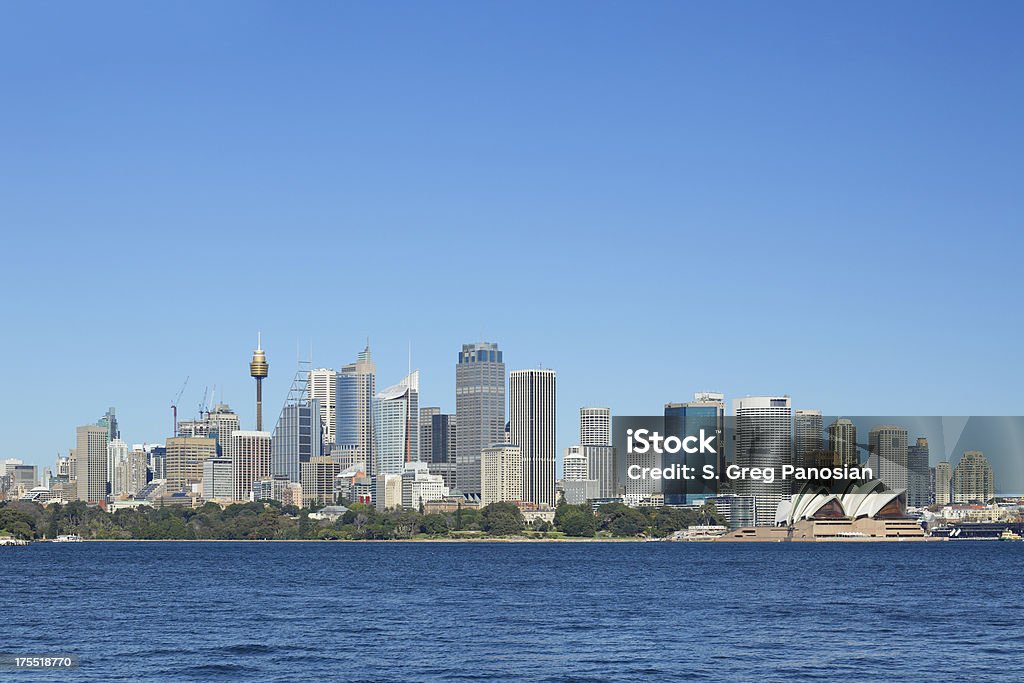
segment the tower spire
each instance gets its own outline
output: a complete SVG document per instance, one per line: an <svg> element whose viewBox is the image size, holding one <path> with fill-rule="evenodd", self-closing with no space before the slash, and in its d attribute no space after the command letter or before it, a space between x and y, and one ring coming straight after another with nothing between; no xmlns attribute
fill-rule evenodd
<svg viewBox="0 0 1024 683"><path fill-rule="evenodd" d="M266 357L261 345L261 335L258 331L258 344L257 348L254 352L250 364L250 374L256 381L256 431L262 431L262 382L263 378L267 377L269 368Z"/></svg>

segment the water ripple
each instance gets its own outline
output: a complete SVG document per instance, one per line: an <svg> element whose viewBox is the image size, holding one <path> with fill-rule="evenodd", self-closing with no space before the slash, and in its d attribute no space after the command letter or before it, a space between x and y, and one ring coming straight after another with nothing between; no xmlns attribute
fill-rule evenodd
<svg viewBox="0 0 1024 683"><path fill-rule="evenodd" d="M19 675L17 681L418 681L422 680L596 682L665 679L733 681L1018 680L1018 641L1024 633L1024 605L1014 596L1024 544L974 543L896 544L725 544L191 543L129 543L38 544L1 555L5 587L0 624L0 649L21 654L79 654L82 664L77 671Z"/></svg>

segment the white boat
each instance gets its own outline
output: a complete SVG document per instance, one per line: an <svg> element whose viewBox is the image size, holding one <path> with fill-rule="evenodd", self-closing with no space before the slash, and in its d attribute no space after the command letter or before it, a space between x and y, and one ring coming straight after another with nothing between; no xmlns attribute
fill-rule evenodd
<svg viewBox="0 0 1024 683"><path fill-rule="evenodd" d="M59 542L81 542L82 538L76 534L66 534L62 535L58 535L52 542L58 543Z"/></svg>
<svg viewBox="0 0 1024 683"><path fill-rule="evenodd" d="M12 536L2 536L0 539L0 546L27 546L30 542L26 540L16 538Z"/></svg>

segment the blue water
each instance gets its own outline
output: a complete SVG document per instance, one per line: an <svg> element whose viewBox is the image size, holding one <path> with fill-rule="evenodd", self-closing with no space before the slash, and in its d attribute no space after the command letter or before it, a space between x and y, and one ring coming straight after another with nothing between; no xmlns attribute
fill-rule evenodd
<svg viewBox="0 0 1024 683"><path fill-rule="evenodd" d="M0 652L73 654L81 657L81 668L69 673L0 672L0 680L207 681L268 680L280 681L562 680L857 681L1020 681L1024 675L1024 603L1019 592L1024 543L976 542L863 544L688 544L676 543L485 544L469 543L85 543L0 549Z"/></svg>

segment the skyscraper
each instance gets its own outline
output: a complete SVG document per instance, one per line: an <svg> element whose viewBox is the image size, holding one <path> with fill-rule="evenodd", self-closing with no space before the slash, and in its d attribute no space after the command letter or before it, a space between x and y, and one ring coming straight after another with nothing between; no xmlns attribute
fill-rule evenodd
<svg viewBox="0 0 1024 683"><path fill-rule="evenodd" d="M690 480L680 479L664 480L661 487L667 505L690 504L718 493L717 480L705 479L699 476L705 466L713 466L716 472L720 472L725 456L724 429L725 409L724 394L712 392L699 392L694 394L694 400L686 403L667 403L664 408L665 436L673 435L683 440L691 436L700 441L701 431L706 436L713 435L716 453L688 453L667 454L662 460L662 466L683 465L691 467L698 477Z"/></svg>
<svg viewBox="0 0 1024 683"><path fill-rule="evenodd" d="M549 369L528 369L513 371L510 376L510 440L521 448L523 468L523 500L554 507L557 503L555 491L556 471L556 371Z"/></svg>
<svg viewBox="0 0 1024 683"><path fill-rule="evenodd" d="M171 437L166 440L166 449L165 464L167 485L167 491L171 493L190 489L193 484L198 484L202 482L204 462L210 458L216 457L216 440L208 437Z"/></svg>
<svg viewBox="0 0 1024 683"><path fill-rule="evenodd" d="M609 408L601 407L581 407L580 412L580 440L579 445L584 446L592 445L599 446L606 446L611 445L611 412Z"/></svg>
<svg viewBox="0 0 1024 683"><path fill-rule="evenodd" d="M308 385L310 372L300 364L293 381L272 436L271 459L271 475L286 476L289 481L299 483L301 479L301 464L323 454L323 445L321 413L318 399L309 399Z"/></svg>
<svg viewBox="0 0 1024 683"><path fill-rule="evenodd" d="M480 464L481 505L505 501L511 502L524 500L523 481L524 468L521 449L516 445L500 443L481 449Z"/></svg>
<svg viewBox="0 0 1024 683"><path fill-rule="evenodd" d="M451 489L456 488L456 421L454 415L441 413L438 407L421 408L420 415L420 460L427 463L429 473L441 476L445 485Z"/></svg>
<svg viewBox="0 0 1024 683"><path fill-rule="evenodd" d="M844 418L838 418L830 424L828 430L829 450L834 456L834 461L837 466L859 466L860 458L858 451L856 428L851 420Z"/></svg>
<svg viewBox="0 0 1024 683"><path fill-rule="evenodd" d="M108 454L107 449L110 430L108 425L92 424L77 427L75 475L77 479L77 495L79 500L94 503L106 500L108 477Z"/></svg>
<svg viewBox="0 0 1024 683"><path fill-rule="evenodd" d="M502 352L495 343L482 342L473 344L464 344L458 358L456 369L456 415L458 430L456 459L457 463L457 486L462 493L481 494L481 451L492 444L505 442L505 368Z"/></svg>
<svg viewBox="0 0 1024 683"><path fill-rule="evenodd" d="M419 461L419 371L414 371L399 383L383 390L376 395L374 404L376 448L378 460L375 471L379 473L402 474L406 464Z"/></svg>
<svg viewBox="0 0 1024 683"><path fill-rule="evenodd" d="M301 463L301 500L304 507L313 504L333 504L335 500L334 485L336 476L342 471L339 463L329 456L324 455L315 457Z"/></svg>
<svg viewBox="0 0 1024 683"><path fill-rule="evenodd" d="M107 447L108 459L107 465L110 484L109 494L113 497L123 496L135 493L135 491L129 491L129 452L128 445L118 437L109 442Z"/></svg>
<svg viewBox="0 0 1024 683"><path fill-rule="evenodd" d="M368 343L366 348L358 354L356 362L344 365L336 380L336 424L335 441L340 447L354 450L353 461L363 463L366 474L371 477L375 472L376 463L375 442L373 431L373 398L376 392L376 370Z"/></svg>
<svg viewBox="0 0 1024 683"><path fill-rule="evenodd" d="M376 509L380 511L399 508L402 504L402 476L397 474L379 473L373 477L374 487L374 504Z"/></svg>
<svg viewBox="0 0 1024 683"><path fill-rule="evenodd" d="M221 457L231 458L231 434L240 428L240 421L238 415L232 411L230 407L223 403L218 403L207 415L207 421L209 425L208 434L216 439L218 452Z"/></svg>
<svg viewBox="0 0 1024 683"><path fill-rule="evenodd" d="M991 465L981 451L966 451L954 470L952 479L953 503L968 503L972 502L987 503L995 497L994 475Z"/></svg>
<svg viewBox="0 0 1024 683"><path fill-rule="evenodd" d="M232 459L225 457L216 457L206 460L203 464L202 495L206 501L217 500L234 500L234 477Z"/></svg>
<svg viewBox="0 0 1024 683"><path fill-rule="evenodd" d="M420 430L420 460L429 463L433 461L433 417L441 415L440 407L422 407L420 410L419 420Z"/></svg>
<svg viewBox="0 0 1024 683"><path fill-rule="evenodd" d="M908 440L908 433L906 428L894 425L880 425L872 428L869 433L869 453L868 466L872 471L874 477L881 480L890 490L907 490L908 484L907 452Z"/></svg>
<svg viewBox="0 0 1024 683"><path fill-rule="evenodd" d="M949 505L952 501L952 491L953 469L951 463L943 461L936 464L934 474L935 478L934 489L934 504L941 506Z"/></svg>
<svg viewBox="0 0 1024 683"><path fill-rule="evenodd" d="M108 431L108 443L112 441L120 436L119 426L116 416L116 411L114 407L110 407L104 415L97 423L98 425L106 427Z"/></svg>
<svg viewBox="0 0 1024 683"><path fill-rule="evenodd" d="M32 489L36 487L38 481L36 465L25 464L20 462L15 464L8 464L6 468L6 473L10 480L10 484L19 496L24 494Z"/></svg>
<svg viewBox="0 0 1024 683"><path fill-rule="evenodd" d="M140 491L148 483L147 468L147 459L148 457L143 445L139 444L134 446L128 456L127 479L127 494L134 495Z"/></svg>
<svg viewBox="0 0 1024 683"><path fill-rule="evenodd" d="M315 399L319 401L321 420L324 427L323 439L325 443L336 443L336 419L337 373L332 369L320 368L310 371L308 390L310 400Z"/></svg>
<svg viewBox="0 0 1024 683"><path fill-rule="evenodd" d="M791 401L788 396L760 396L735 399L734 404L736 441L735 464L741 467L773 467L776 475L772 482L749 479L740 479L735 482L735 494L754 497L756 522L758 526L773 526L779 502L791 495L791 483L781 478L781 466L792 463L792 414Z"/></svg>
<svg viewBox="0 0 1024 683"><path fill-rule="evenodd" d="M820 410L799 409L795 411L794 420L795 448L795 466L810 466L812 461L812 456L824 450L823 445L823 418Z"/></svg>
<svg viewBox="0 0 1024 683"><path fill-rule="evenodd" d="M639 477L627 477L623 482L624 501L627 505L638 506L649 500L656 494L661 494L664 480L651 477L641 476ZM641 468L637 471L642 471L646 468L657 468L663 465L660 456L651 448L644 452L626 450L624 457L627 471L632 467Z"/></svg>
<svg viewBox="0 0 1024 683"><path fill-rule="evenodd" d="M153 444L144 446L147 454L147 466L152 475L152 479L166 479L166 446Z"/></svg>
<svg viewBox="0 0 1024 683"><path fill-rule="evenodd" d="M69 457L62 457L58 455L55 466L55 474L57 478L66 481L73 479L75 479L71 472L71 459L69 453Z"/></svg>
<svg viewBox="0 0 1024 683"><path fill-rule="evenodd" d="M924 438L918 438L915 445L909 445L907 451L908 480L907 505L915 507L926 507L930 502L931 484L930 480L929 451L928 440Z"/></svg>
<svg viewBox="0 0 1024 683"><path fill-rule="evenodd" d="M583 454L587 457L588 467L588 479L595 480L598 486L597 496L601 498L611 498L616 495L615 468L616 448L610 445L587 445L581 447Z"/></svg>
<svg viewBox="0 0 1024 683"><path fill-rule="evenodd" d="M245 501L250 499L255 481L271 476L271 452L272 436L269 432L240 430L234 432L232 436L232 450L233 456L232 469L234 476L234 500Z"/></svg>
<svg viewBox="0 0 1024 683"><path fill-rule="evenodd" d="M177 432L176 436L183 437L201 437L205 438L211 436L211 424L208 419L202 418L203 419L189 420L182 419L177 422Z"/></svg>
<svg viewBox="0 0 1024 683"><path fill-rule="evenodd" d="M262 431L262 380L267 377L269 368L264 351L261 346L261 338L258 333L258 343L257 348L254 352L250 364L250 373L256 382L256 431Z"/></svg>

